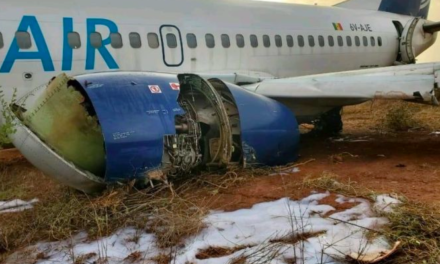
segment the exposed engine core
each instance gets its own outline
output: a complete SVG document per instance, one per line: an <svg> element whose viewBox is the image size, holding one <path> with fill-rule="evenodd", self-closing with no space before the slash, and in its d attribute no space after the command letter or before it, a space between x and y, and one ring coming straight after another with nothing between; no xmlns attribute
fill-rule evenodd
<svg viewBox="0 0 440 264"><path fill-rule="evenodd" d="M425 20L418 18L414 18L407 23L404 27L404 29L400 38L400 54L401 62L405 64L410 64L416 62L416 57L422 53L434 44L438 34L434 31L428 32L424 30L426 24Z"/></svg>
<svg viewBox="0 0 440 264"><path fill-rule="evenodd" d="M135 180L143 182L168 179L201 170L225 168L232 164L245 166L280 165L294 161L297 156L299 137L298 125L292 112L280 103L215 79L207 81L197 75L189 74L175 75L144 73L117 72L76 76L72 78L63 74L54 79L39 97L31 100L29 104L14 108L22 124L12 138L14 143L28 159L45 173L70 186L85 192L92 192L108 184L117 182Z"/></svg>

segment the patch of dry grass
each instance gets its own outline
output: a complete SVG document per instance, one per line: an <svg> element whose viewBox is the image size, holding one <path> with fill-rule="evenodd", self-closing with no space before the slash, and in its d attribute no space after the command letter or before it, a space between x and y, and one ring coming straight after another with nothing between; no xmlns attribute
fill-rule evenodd
<svg viewBox="0 0 440 264"><path fill-rule="evenodd" d="M324 172L317 177L313 177L309 176L304 179L303 182L304 187L313 188L331 192L332 193L342 194L347 196L360 197L370 199L374 194L372 191L363 189L358 187L356 182L350 181L343 183L338 180L338 175L328 172Z"/></svg>
<svg viewBox="0 0 440 264"><path fill-rule="evenodd" d="M440 207L436 206L432 206L412 201L404 200L402 204L391 213L385 215L390 221L389 227L385 234L391 241L402 241L403 245L399 253L386 263L418 263L435 264L440 263Z"/></svg>
<svg viewBox="0 0 440 264"><path fill-rule="evenodd" d="M363 104L353 106L345 107L343 113L344 124L354 127L357 131L362 130L366 130L382 132L387 132L406 131L409 129L425 129L433 131L440 130L440 108L438 107L401 101L379 100L374 100L376 101L367 102Z"/></svg>
<svg viewBox="0 0 440 264"><path fill-rule="evenodd" d="M196 234L204 228L203 218L207 212L206 208L199 204L200 197L194 197L194 193L200 190L214 195L221 190L233 187L255 177L262 176L282 168L258 168L247 170L235 168L223 173L201 175L175 179L173 192L166 186L161 185L154 189L137 190L131 185L110 189L98 196L89 196L66 187L48 184L51 188L48 195L41 198L33 185L25 188L23 197L35 197L40 198L41 202L37 204L34 209L14 214L9 214L4 217L0 218L0 262L16 250L36 243L40 241L56 241L68 239L85 230L91 239L108 236L120 228L133 227L156 234L158 246L162 248L178 248L183 239ZM13 188L20 185L16 177L3 186L10 194L2 194L6 198L17 198L18 192ZM12 167L8 174L28 176L29 171L23 168L16 170ZM51 180L43 178L39 181L47 180L49 184ZM23 186L30 183L24 181ZM31 166L30 171L36 172Z"/></svg>
<svg viewBox="0 0 440 264"><path fill-rule="evenodd" d="M386 236L391 243L401 240L402 244L399 251L390 258L383 261L383 263L398 264L404 263L413 264L423 263L424 264L436 264L440 263L440 207L420 203L401 198L402 203L395 207L394 211L390 213L383 213L383 215L389 219L390 223L385 230L379 233ZM341 183L338 179L337 175L329 173L324 173L318 177L313 178L309 177L304 180L304 185L310 187L354 197L360 197L373 200L375 194L370 190L365 189L354 182Z"/></svg>
<svg viewBox="0 0 440 264"><path fill-rule="evenodd" d="M212 246L205 249L201 250L196 254L196 258L201 260L213 258L218 258L231 255L238 251L245 249L248 246L239 246L232 248L216 247Z"/></svg>
<svg viewBox="0 0 440 264"><path fill-rule="evenodd" d="M383 124L384 128L393 131L407 131L410 129L417 128L421 126L421 122L417 122L414 116L416 112L420 111L420 107L412 106L407 103L401 102L390 107L388 111L384 117Z"/></svg>
<svg viewBox="0 0 440 264"><path fill-rule="evenodd" d="M79 193L66 190L66 194L58 199L49 201L39 204L32 210L10 215L1 220L0 239L0 252L4 258L11 252L17 249L44 240L65 240L85 230L91 239L110 235L120 228L131 226L141 229L150 230L158 236L159 245L166 247L174 246L180 242L182 238L196 233L204 227L202 221L205 211L199 208L195 209L194 205L185 198L179 197L179 190L175 197L170 192L159 190L151 191L140 191L128 188L110 190L98 197L92 197Z"/></svg>

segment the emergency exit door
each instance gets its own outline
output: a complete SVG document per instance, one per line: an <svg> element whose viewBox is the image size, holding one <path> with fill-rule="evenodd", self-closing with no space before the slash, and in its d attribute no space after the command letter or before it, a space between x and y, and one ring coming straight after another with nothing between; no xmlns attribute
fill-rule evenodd
<svg viewBox="0 0 440 264"><path fill-rule="evenodd" d="M160 29L160 33L162 46L163 58L165 65L169 67L177 67L183 64L184 59L182 39L181 32L176 26L172 25L163 25Z"/></svg>

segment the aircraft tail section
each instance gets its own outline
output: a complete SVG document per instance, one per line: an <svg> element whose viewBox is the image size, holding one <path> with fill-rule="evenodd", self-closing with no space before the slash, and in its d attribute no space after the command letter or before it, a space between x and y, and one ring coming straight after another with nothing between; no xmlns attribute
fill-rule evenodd
<svg viewBox="0 0 440 264"><path fill-rule="evenodd" d="M379 10L380 11L412 16L417 17L421 17L425 19L427 18L429 11L430 4L431 0L409 0L405 1L399 0L383 0L380 5Z"/></svg>
<svg viewBox="0 0 440 264"><path fill-rule="evenodd" d="M428 15L430 6L431 0L371 0L367 1L363 0L349 0L336 5L334 6L353 9L377 10L380 11L412 16L416 17L420 17L426 19Z"/></svg>

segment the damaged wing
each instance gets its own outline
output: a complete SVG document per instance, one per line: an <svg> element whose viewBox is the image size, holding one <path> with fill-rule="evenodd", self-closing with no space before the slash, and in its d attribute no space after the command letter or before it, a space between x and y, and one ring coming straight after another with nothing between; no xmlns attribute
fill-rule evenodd
<svg viewBox="0 0 440 264"><path fill-rule="evenodd" d="M266 80L257 84L245 86L245 88L252 91L279 101L286 105L293 110L299 119L303 116L307 116L318 115L335 108L349 105L353 105L376 99L404 100L426 104L439 105L436 95L440 81L440 63L427 63L425 64L419 64L370 69L300 77L271 80Z"/></svg>

